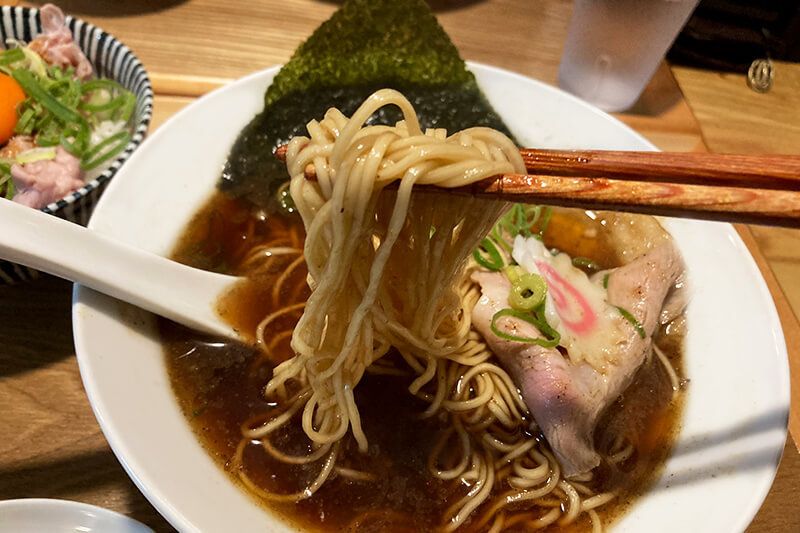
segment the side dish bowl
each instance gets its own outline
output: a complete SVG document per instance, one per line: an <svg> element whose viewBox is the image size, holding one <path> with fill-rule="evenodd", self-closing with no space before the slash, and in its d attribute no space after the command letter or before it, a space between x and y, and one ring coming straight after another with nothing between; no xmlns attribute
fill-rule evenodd
<svg viewBox="0 0 800 533"><path fill-rule="evenodd" d="M66 532L99 533L113 531L117 533L153 533L152 529L128 517L100 507L79 502L66 500L30 498L0 501L0 515L4 516L0 524L0 533L50 533L60 531Z"/></svg>
<svg viewBox="0 0 800 533"><path fill-rule="evenodd" d="M131 121L132 128L130 142L106 170L76 191L44 207L42 211L79 224L86 224L99 198L112 178L144 139L152 115L153 97L151 85L146 71L140 60L122 42L94 25L67 15L66 24L78 45L91 63L97 77L113 79L136 96L136 104ZM2 6L0 10L0 51L5 49L7 39L13 39L29 42L43 31L38 9L24 7ZM36 272L26 267L0 260L0 285L25 280L35 276Z"/></svg>
<svg viewBox="0 0 800 533"><path fill-rule="evenodd" d="M680 435L660 479L609 529L615 533L693 531L728 533L744 530L759 508L773 480L784 447L789 406L789 376L787 356L779 319L769 292L745 245L730 225L665 218L664 225L672 233L685 260L693 295L689 307L684 372L690 381ZM95 414L113 450L139 488L168 521L181 531L295 531L239 488L203 448L188 425L172 392L153 316L77 285L73 302L74 337L82 378ZM240 129L261 109L264 91L279 69L273 68L247 77L202 98L159 128L121 171L99 203L89 226L94 230L155 253L168 254L191 217L212 193L229 150ZM473 63L469 65L487 96L522 144L540 147L655 150L649 142L608 115L552 87L506 71ZM215 136L205 134L206 124L215 124Z"/></svg>

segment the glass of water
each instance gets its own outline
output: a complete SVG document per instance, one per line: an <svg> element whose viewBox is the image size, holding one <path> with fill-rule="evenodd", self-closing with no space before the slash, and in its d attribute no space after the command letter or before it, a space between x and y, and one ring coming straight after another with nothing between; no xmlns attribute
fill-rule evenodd
<svg viewBox="0 0 800 533"><path fill-rule="evenodd" d="M621 111L633 105L655 72L670 46L692 13L699 0L576 0L559 70L558 82L561 87L606 111Z"/></svg>

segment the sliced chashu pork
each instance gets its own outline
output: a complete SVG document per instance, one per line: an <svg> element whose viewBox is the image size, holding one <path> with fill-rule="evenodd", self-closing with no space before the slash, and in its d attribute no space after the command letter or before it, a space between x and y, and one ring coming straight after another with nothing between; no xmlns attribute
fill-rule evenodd
<svg viewBox="0 0 800 533"><path fill-rule="evenodd" d="M585 362L575 365L555 348L544 348L535 344L504 340L490 330L491 319L497 311L508 307L509 281L503 274L480 272L472 276L482 287L482 295L473 312L473 323L519 387L532 416L562 465L565 476L569 477L589 471L599 464L600 458L594 447L594 431L601 414L630 384L650 348L651 338L657 327L664 300L683 271L681 257L671 242L653 249L625 266L608 271L608 303L629 311L643 327L646 335L643 339L633 325L626 321L623 341L615 340L614 362L607 365L602 374ZM512 317L503 317L495 325L501 330L520 337L543 337L532 324ZM609 346L597 346L598 350L608 350Z"/></svg>

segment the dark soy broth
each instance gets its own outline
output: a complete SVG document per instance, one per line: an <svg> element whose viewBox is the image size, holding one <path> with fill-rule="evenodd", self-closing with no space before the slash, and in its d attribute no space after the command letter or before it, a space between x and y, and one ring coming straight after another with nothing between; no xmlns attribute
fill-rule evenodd
<svg viewBox="0 0 800 533"><path fill-rule="evenodd" d="M367 454L360 453L349 434L342 442L339 465L366 473L367 479L351 479L334 473L312 498L296 503L263 502L265 506L293 524L310 531L408 532L431 531L441 525L443 510L464 493L460 484L438 480L427 471L428 454L444 427L439 418L423 419L418 416L426 405L407 391L410 377L367 374L356 389L356 400L370 445ZM242 483L229 462L242 438L240 426L266 420L274 406L263 397L263 388L270 378L273 366L292 355L288 335L275 343L271 360L258 348L206 338L164 320L160 324L168 369L178 402L201 443L231 475L232 482ZM605 415L595 436L600 450L613 434L626 433L636 448L633 456L616 468L602 463L593 482L594 490L616 489L620 496L599 510L606 525L620 514L657 478L678 430L683 395L670 402L673 392L665 371L654 357L643 366L634 383ZM173 255L182 262L208 269L246 275L248 251L263 243L280 241L302 246L302 223L296 218L267 215L254 206L218 193L193 220ZM612 246L608 228L619 225L629 237L632 232L640 249L665 238L645 221L637 228L635 222L617 220L617 215L593 219L579 211L556 211L547 232L547 245L594 261L602 268L617 266L626 259L631 247ZM266 274L243 285L220 304L229 320L243 331L253 331L261 319L281 307L303 301L308 296L304 264L285 275L295 257L275 258ZM283 494L300 490L320 471L322 461L301 465L287 465L272 458L258 444L247 444L243 456L246 473L258 487ZM309 450L309 441L296 423L273 435L271 443L286 453L301 454ZM661 331L656 338L681 376L682 328L674 324L671 332ZM279 331L291 329L301 310L282 317L264 334L267 340ZM583 519L567 527L551 526L544 531L591 531L589 520ZM286 276L280 292L275 292L276 278Z"/></svg>

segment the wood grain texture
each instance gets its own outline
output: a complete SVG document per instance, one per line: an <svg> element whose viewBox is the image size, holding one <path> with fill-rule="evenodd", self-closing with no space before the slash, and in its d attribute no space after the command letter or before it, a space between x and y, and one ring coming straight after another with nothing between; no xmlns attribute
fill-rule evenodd
<svg viewBox="0 0 800 533"><path fill-rule="evenodd" d="M120 511L149 525L159 531L172 530L128 478L109 447L95 419L82 385L74 353L70 315L72 284L43 274L38 279L21 285L0 287L0 337L3 347L0 354L0 499L39 497L76 500Z"/></svg>
<svg viewBox="0 0 800 533"><path fill-rule="evenodd" d="M800 530L800 505L796 505L797 495L797 481L800 477L800 456L790 436L786 443L781 464L772 487L760 509L745 533L792 533Z"/></svg>
<svg viewBox="0 0 800 533"><path fill-rule="evenodd" d="M795 227L800 227L800 192L732 187L680 184L586 176L570 177L538 175L505 175L497 179L485 180L474 185L448 191L441 194L462 194L502 199L506 201L537 204L542 203L567 207L614 210L646 214L732 222L740 222Z"/></svg>
<svg viewBox="0 0 800 533"><path fill-rule="evenodd" d="M550 150L525 148L520 151L528 173L567 176L603 177L618 179L629 179L655 181L681 184L722 185L742 187L800 190L800 156L781 155L727 154L701 153L617 151L609 150Z"/></svg>
<svg viewBox="0 0 800 533"><path fill-rule="evenodd" d="M674 67L674 74L702 129L705 141L710 151L719 152L775 154L800 154L800 107L798 103L800 92L800 64L776 62L774 83L771 91L767 93L756 93L747 87L744 75L700 70L683 67Z"/></svg>
<svg viewBox="0 0 800 533"><path fill-rule="evenodd" d="M767 259L796 315L800 310L800 231L782 228L770 228L752 227L751 230L760 249Z"/></svg>
<svg viewBox="0 0 800 533"><path fill-rule="evenodd" d="M87 0L63 0L57 3L65 11L95 24L120 39L134 51L154 78L164 75L193 76L211 76L224 79L235 79L255 71L286 62L299 44L337 9L340 1L293 0L289 2L266 0L247 2L220 2L216 0L164 1L160 2L124 0L100 3ZM537 2L533 11L529 0L435 1L431 3L442 25L465 58L502 67L555 84L560 54L572 9L570 0L550 0ZM22 5L40 6L44 1L21 1Z"/></svg>

